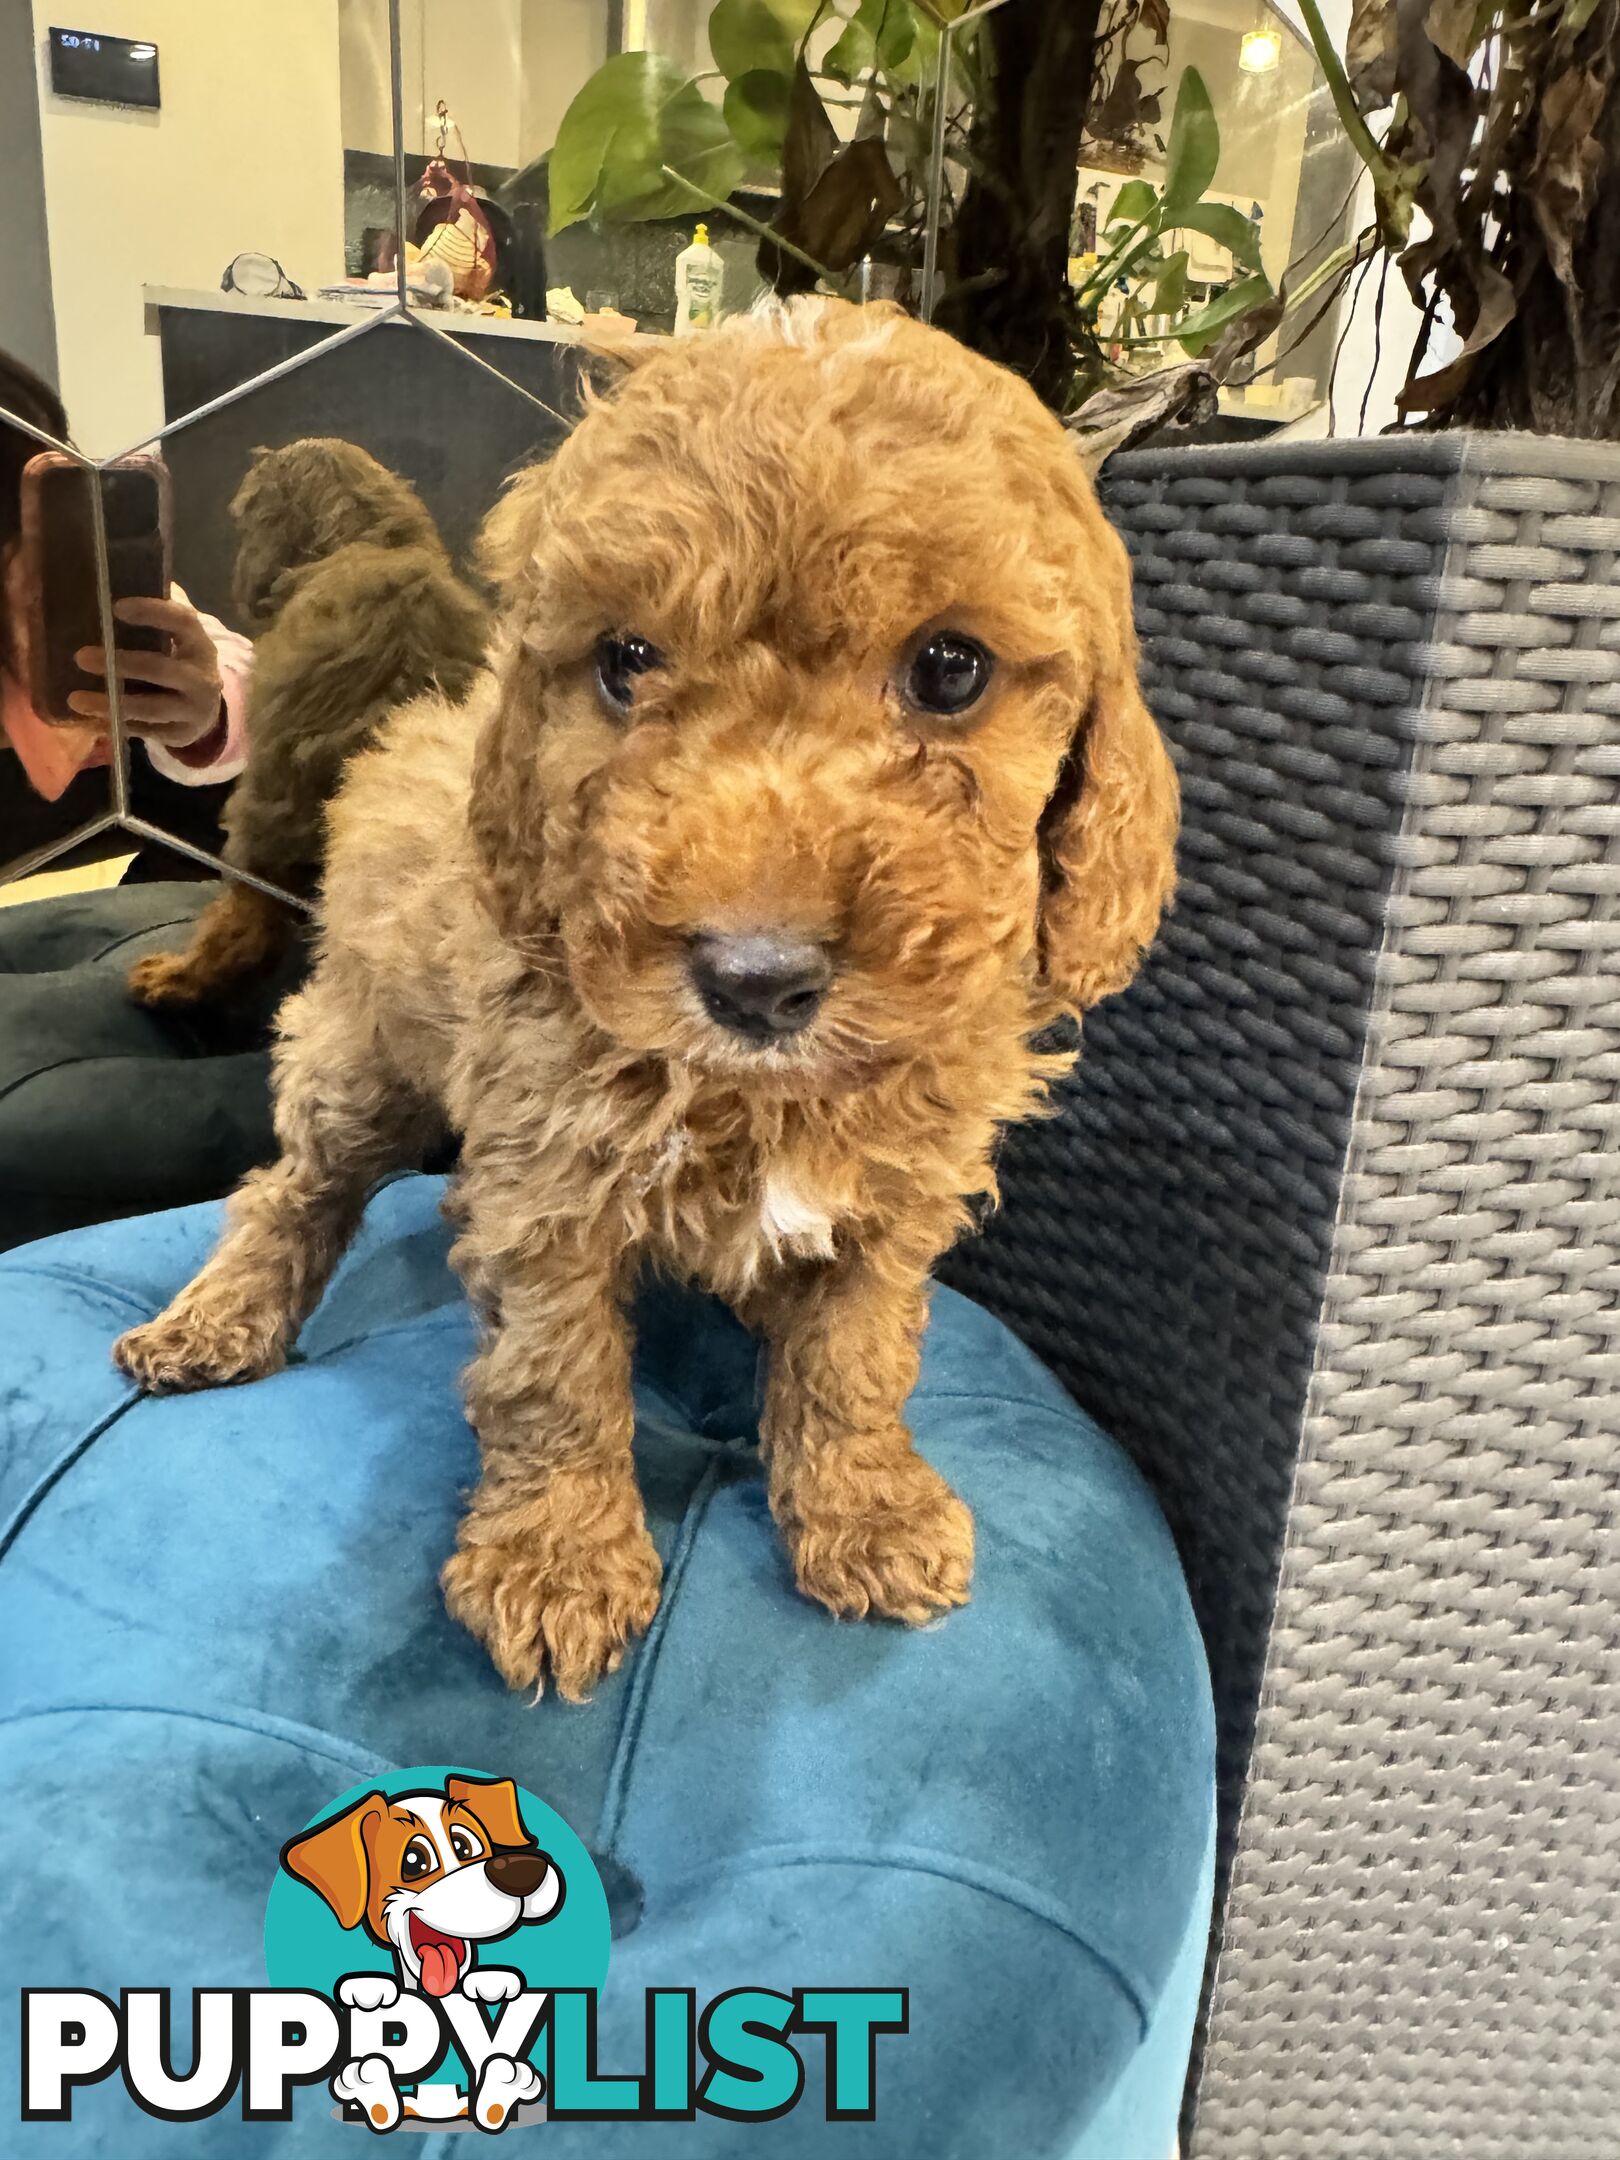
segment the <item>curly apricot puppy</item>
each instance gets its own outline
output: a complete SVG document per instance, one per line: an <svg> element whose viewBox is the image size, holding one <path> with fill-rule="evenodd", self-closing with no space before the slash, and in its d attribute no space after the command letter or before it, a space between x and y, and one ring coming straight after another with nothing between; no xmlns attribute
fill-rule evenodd
<svg viewBox="0 0 1620 2160"><path fill-rule="evenodd" d="M124 1369L160 1389L247 1379L274 1369L317 1297L378 1173L414 1157L441 1119L463 1135L455 1258L485 1323L466 1393L484 1467L442 1578L451 1610L483 1639L507 1681L581 1698L655 1612L661 1575L633 1474L626 1293L643 1259L715 1289L770 1346L762 1437L770 1500L802 1590L836 1613L923 1621L969 1594L971 1515L913 1447L905 1422L934 1263L988 1190L997 1127L1032 1110L1059 1061L1032 1049L1034 1033L1126 984L1172 890L1177 785L1137 684L1127 562L1062 429L1022 383L897 313L810 300L659 351L594 408L548 465L522 477L490 525L508 608L477 726L436 700L408 707L352 769L333 813L319 969L285 1011L277 1071L280 1162L245 1181L218 1253L165 1313L118 1344Z"/></svg>

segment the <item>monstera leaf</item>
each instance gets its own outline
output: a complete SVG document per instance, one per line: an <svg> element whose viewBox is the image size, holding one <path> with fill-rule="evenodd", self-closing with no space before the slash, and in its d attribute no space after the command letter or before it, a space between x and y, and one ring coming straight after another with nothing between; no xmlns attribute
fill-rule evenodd
<svg viewBox="0 0 1620 2160"><path fill-rule="evenodd" d="M819 12L818 0L718 0L708 19L708 40L715 67L733 84L753 72L774 73L786 81L791 75L804 40Z"/></svg>
<svg viewBox="0 0 1620 2160"><path fill-rule="evenodd" d="M782 158L790 114L792 77L768 69L750 70L728 84L723 104L724 119L733 137L750 158L775 170Z"/></svg>
<svg viewBox="0 0 1620 2160"><path fill-rule="evenodd" d="M722 203L743 178L745 159L722 114L670 62L653 53L634 51L613 56L587 81L564 115L550 159L550 229L553 234L589 215L611 221L675 216L703 203Z"/></svg>
<svg viewBox="0 0 1620 2160"><path fill-rule="evenodd" d="M893 73L906 65L916 41L917 20L907 0L860 0L860 5L828 51L823 63L824 72L848 86L879 66Z"/></svg>

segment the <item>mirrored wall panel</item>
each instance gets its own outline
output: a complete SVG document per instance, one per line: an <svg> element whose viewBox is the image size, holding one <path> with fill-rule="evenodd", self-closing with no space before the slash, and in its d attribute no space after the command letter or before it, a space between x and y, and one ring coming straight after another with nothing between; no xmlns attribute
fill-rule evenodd
<svg viewBox="0 0 1620 2160"><path fill-rule="evenodd" d="M251 346L211 348L210 386L226 373L245 380L271 349L283 359L331 330L334 307L320 296L346 273L339 22L330 0L231 0L231 5L199 6L188 0L104 0L84 30L63 30L60 10L35 7L42 162L60 385L78 442L95 455L108 455L134 444L203 399L183 350L175 352L175 319L251 303L276 330ZM389 79L386 43L373 60L381 95ZM119 77L143 78L133 91Z"/></svg>
<svg viewBox="0 0 1620 2160"><path fill-rule="evenodd" d="M1241 308L1283 288L1299 292L1345 238L1359 167L1299 18L1256 0L1115 0L1104 12L1105 55L1086 120L1072 238L1071 281L1108 367L1138 375L1205 351L1210 337ZM1218 401L1233 433L1257 433L1301 415L1325 397L1337 330L1336 283L1329 282L1326 308L1303 306L1234 370Z"/></svg>
<svg viewBox="0 0 1620 2160"><path fill-rule="evenodd" d="M33 8L32 51L40 82L37 171L50 302L28 349L55 356L47 420L99 463L114 592L145 530L144 577L189 616L162 629L166 663L138 697L177 696L193 619L248 673L271 617L244 601L243 498L260 456L326 442L411 488L457 571L470 573L474 533L507 476L554 447L575 417L592 347L701 333L771 290L896 299L1026 376L1056 409L1199 353L1242 311L1333 266L1355 174L1309 45L1290 18L1252 0L1111 0L1097 22L1097 68L1077 70L1077 15L1029 0L356 0L243 0L207 9L172 0L108 0L96 32L67 30ZM9 592L1 651L7 708L0 861L22 860L115 811L215 858L232 762L160 781L136 705L126 791L114 790L97 712L38 710L21 645L42 574L35 554L32 596ZM1247 349L1202 418L1221 433L1264 433L1323 399L1336 338L1335 281L1324 279L1321 310L1299 309ZM58 619L42 634L83 644L95 528L62 497L47 522ZM306 506L289 499L283 532L253 540L293 559ZM7 576L23 578L21 530L12 516ZM1074 146L1056 159L1030 156L1035 139Z"/></svg>
<svg viewBox="0 0 1620 2160"><path fill-rule="evenodd" d="M924 0L759 6L747 0L401 0L407 300L460 332L505 322L510 335L479 350L515 376L534 367L525 345L587 332L593 341L698 327L750 307L765 291L824 289L918 305L940 23ZM370 234L376 261L388 259L389 145L386 108L363 94L386 22L384 0L340 0L353 69L345 74L345 164L350 235Z"/></svg>

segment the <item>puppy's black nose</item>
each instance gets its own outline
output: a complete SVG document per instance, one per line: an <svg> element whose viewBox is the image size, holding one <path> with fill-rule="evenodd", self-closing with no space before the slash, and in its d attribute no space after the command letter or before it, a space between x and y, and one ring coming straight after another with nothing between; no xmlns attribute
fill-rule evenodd
<svg viewBox="0 0 1620 2160"><path fill-rule="evenodd" d="M741 934L703 933L692 939L689 962L692 979L711 1018L738 1036L761 1043L788 1037L804 1029L815 1016L832 978L832 966L823 948L813 940L791 934L762 932Z"/></svg>
<svg viewBox="0 0 1620 2160"><path fill-rule="evenodd" d="M538 1888L546 1876L549 1862L545 1853L525 1851L496 1852L485 1861L486 1876L496 1888L513 1897L524 1898Z"/></svg>

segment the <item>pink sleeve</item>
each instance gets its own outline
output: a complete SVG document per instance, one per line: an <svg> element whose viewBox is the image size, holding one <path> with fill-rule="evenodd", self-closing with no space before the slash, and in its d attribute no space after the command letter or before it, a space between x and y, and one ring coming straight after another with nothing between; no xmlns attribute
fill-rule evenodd
<svg viewBox="0 0 1620 2160"><path fill-rule="evenodd" d="M252 641L200 610L198 614L214 643L222 681L222 724L185 750L169 750L153 742L145 745L150 761L158 772L182 785L195 786L221 783L238 777L247 759L246 715L253 663Z"/></svg>

